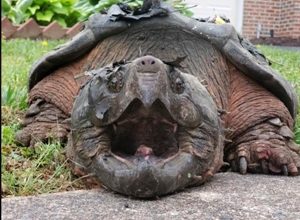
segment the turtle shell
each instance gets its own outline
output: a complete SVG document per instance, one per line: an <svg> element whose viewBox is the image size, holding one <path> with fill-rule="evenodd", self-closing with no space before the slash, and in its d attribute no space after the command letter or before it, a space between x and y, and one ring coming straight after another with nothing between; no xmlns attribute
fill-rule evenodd
<svg viewBox="0 0 300 220"><path fill-rule="evenodd" d="M136 25L142 25L146 30L148 26L165 26L169 28L175 28L180 31L192 33L209 42L223 54L236 68L271 92L283 102L289 110L294 119L297 113L297 99L296 94L291 84L284 79L281 75L271 68L269 63L261 53L248 41L238 34L232 25L228 24L218 24L203 22L182 15L165 6L158 10L152 11L136 16L131 13L124 11L118 6L114 4L107 14L93 14L86 23L85 28L70 41L58 47L44 56L34 64L30 71L29 86L29 90L45 77L61 66L65 65L86 54L94 48L99 42L108 37L122 32L131 28Z"/></svg>

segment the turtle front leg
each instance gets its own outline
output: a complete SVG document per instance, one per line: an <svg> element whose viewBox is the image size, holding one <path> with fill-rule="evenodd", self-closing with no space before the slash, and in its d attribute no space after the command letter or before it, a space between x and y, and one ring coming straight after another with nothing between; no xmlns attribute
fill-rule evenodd
<svg viewBox="0 0 300 220"><path fill-rule="evenodd" d="M226 160L230 163L233 171L237 171L243 174L248 172L255 173L293 175L298 175L300 168L300 148L293 140L293 133L288 126L287 126L278 118L273 118L254 126L250 128L242 135L234 139L234 142L227 147L228 151Z"/></svg>
<svg viewBox="0 0 300 220"><path fill-rule="evenodd" d="M33 146L40 141L44 142L50 139L57 139L61 142L66 142L68 134L70 130L69 120L69 116L62 111L53 104L49 103L42 99L38 99L33 101L26 113L24 119L22 123L23 129L17 132L16 137L16 142L24 146Z"/></svg>
<svg viewBox="0 0 300 220"><path fill-rule="evenodd" d="M226 137L229 141L225 147L225 161L229 162L233 171L237 171L243 174L249 172L256 173L292 175L298 175L300 170L300 148L293 140L294 136L292 130L294 121L285 105L276 97L265 89L252 80L240 73L235 69L231 69L231 96L229 106L229 112L226 119L229 132Z"/></svg>
<svg viewBox="0 0 300 220"><path fill-rule="evenodd" d="M67 141L67 136L70 130L69 119L74 100L78 92L80 86L85 80L84 76L81 80L76 80L74 76L79 75L84 57L83 59L73 64L61 68L47 76L30 90L29 99L30 106L25 115L22 125L23 125L23 129L16 134L16 141L24 146L34 146L39 141L46 141L50 139L57 139L62 142Z"/></svg>

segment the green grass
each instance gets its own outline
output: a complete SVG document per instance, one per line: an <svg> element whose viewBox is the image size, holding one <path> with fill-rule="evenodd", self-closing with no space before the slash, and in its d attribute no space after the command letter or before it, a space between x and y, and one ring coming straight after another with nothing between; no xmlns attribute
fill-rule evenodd
<svg viewBox="0 0 300 220"><path fill-rule="evenodd" d="M281 49L268 46L263 46L257 45L258 49L271 61L272 65L272 67L285 77L293 86L295 89L298 96L298 107L300 103L299 99L300 97L300 51L290 51L285 49ZM300 144L300 112L299 112L296 119L296 123L294 133L295 131L295 139L298 144Z"/></svg>
<svg viewBox="0 0 300 220"><path fill-rule="evenodd" d="M36 41L20 40L6 41L2 40L2 78L2 95L1 97L2 105L13 107L13 108L24 109L27 107L26 101L27 97L27 91L28 73L32 64L45 53L53 48L58 45L62 43L62 41Z"/></svg>
<svg viewBox="0 0 300 220"><path fill-rule="evenodd" d="M83 188L82 182L75 179L68 168L66 159L64 149L59 143L40 144L35 148L24 148L17 146L14 142L14 137L16 132L20 127L22 116L27 107L27 100L28 94L27 90L28 76L29 71L33 63L44 54L63 42L64 41L44 41L14 40L6 41L2 39L2 94L1 99L2 103L1 110L2 113L1 124L2 135L1 140L2 147L1 152L2 192L3 196L12 195L16 196L21 195L30 195Z"/></svg>
<svg viewBox="0 0 300 220"><path fill-rule="evenodd" d="M6 41L2 39L2 94L1 98L2 104L1 108L2 114L1 122L2 136L1 140L2 146L2 159L1 163L2 181L2 190L3 195L12 195L16 196L23 195L31 195L43 193L55 192L83 188L82 181L74 179L67 165L64 149L59 143L40 144L35 148L24 148L16 146L14 139L15 133L19 129L22 116L27 107L27 91L28 73L33 63L44 54L63 42L64 41L41 41L19 40L12 40ZM295 87L300 98L300 52L292 52L259 45L259 49L273 62L273 67L283 74ZM298 143L300 143L300 115L297 116L296 137Z"/></svg>

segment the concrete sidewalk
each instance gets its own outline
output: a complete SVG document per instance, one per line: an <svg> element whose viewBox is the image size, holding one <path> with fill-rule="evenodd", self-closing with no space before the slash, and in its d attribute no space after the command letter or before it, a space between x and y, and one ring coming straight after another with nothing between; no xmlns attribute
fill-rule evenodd
<svg viewBox="0 0 300 220"><path fill-rule="evenodd" d="M255 220L266 219L287 220L285 219L295 220L300 219L300 177L290 177L255 175L247 175L243 176L235 173L220 173L215 176L212 181L201 187L192 188L179 193L168 196L155 200L136 200L104 190L78 191L50 194L37 196L6 198L2 199L2 219L31 219L78 219L82 220L107 219L137 219L141 220L148 219L197 219L201 220L210 219L230 220L232 219Z"/></svg>

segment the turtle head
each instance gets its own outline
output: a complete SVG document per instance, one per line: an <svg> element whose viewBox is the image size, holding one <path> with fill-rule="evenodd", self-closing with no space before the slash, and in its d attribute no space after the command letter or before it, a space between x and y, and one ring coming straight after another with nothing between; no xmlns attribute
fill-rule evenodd
<svg viewBox="0 0 300 220"><path fill-rule="evenodd" d="M152 56L144 56L127 63L115 63L110 66L95 70L91 74L91 78L80 91L73 108L72 117L72 135L73 149L83 165L99 179L106 186L118 192L139 197L151 197L170 193L190 185L200 184L205 181L217 151L221 152L220 138L221 134L216 106L206 89L196 77L180 71L174 67L166 64L159 59Z"/></svg>

